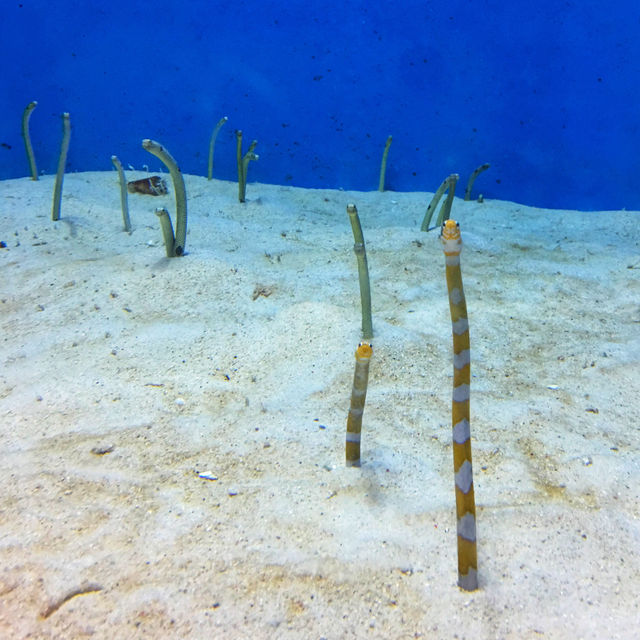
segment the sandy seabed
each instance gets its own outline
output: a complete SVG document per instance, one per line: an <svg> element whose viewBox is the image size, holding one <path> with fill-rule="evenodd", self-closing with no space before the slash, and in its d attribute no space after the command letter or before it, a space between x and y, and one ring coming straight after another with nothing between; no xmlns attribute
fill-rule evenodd
<svg viewBox="0 0 640 640"><path fill-rule="evenodd" d="M551 211L501 201L455 202L451 216L460 221L464 244L462 263L472 340L472 430L477 509L480 590L465 593L457 587L455 523L450 414L452 377L451 332L442 251L436 233L418 230L431 193L321 191L249 183L246 204L237 202L237 184L186 175L189 211L186 257L166 259L155 207L166 206L175 218L173 197L129 196L133 234L123 232L115 172L66 175L60 222L51 222L52 177L0 181L2 368L0 372L0 630L1 638L389 639L422 638L637 638L640 608L640 213ZM360 303L352 234L345 208L348 201L358 205L367 244L373 303L374 348L363 428L362 468L344 467L345 426L360 326Z"/></svg>

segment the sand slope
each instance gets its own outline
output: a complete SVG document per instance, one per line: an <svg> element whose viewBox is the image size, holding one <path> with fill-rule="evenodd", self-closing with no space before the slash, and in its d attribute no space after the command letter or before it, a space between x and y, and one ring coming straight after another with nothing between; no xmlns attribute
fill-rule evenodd
<svg viewBox="0 0 640 640"><path fill-rule="evenodd" d="M186 257L166 259L154 207L175 208L172 197L129 196L134 233L123 233L116 173L74 173L65 178L61 221L49 220L53 179L0 181L0 236L2 351L0 378L0 636L4 638L634 638L640 616L640 457L640 237L638 212L589 213L541 210L505 202L455 202L452 216L460 221L465 245L462 260L472 340L472 427L479 544L480 590L468 594L457 589L450 423L451 341L442 252L435 232L421 233L419 227L430 194L339 192L249 184L246 204L237 203L237 185L186 175L189 213ZM346 203L358 205L367 243L374 313L374 355L364 419L362 469L344 468L344 433L360 320L356 264Z"/></svg>

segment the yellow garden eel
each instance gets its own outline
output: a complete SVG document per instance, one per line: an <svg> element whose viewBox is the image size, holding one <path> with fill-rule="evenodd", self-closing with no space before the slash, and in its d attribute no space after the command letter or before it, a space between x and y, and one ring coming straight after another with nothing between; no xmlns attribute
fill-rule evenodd
<svg viewBox="0 0 640 640"><path fill-rule="evenodd" d="M460 255L462 247L459 224L449 219L442 224L440 237L445 255L446 275L452 324L454 370L452 408L453 446L457 522L458 586L470 592L478 588L475 506L472 467L469 402L470 394L470 346L468 320L460 264Z"/></svg>
<svg viewBox="0 0 640 640"><path fill-rule="evenodd" d="M355 352L356 364L350 406L347 423L346 442L346 466L360 466L360 448L362 420L368 384L369 365L372 354L372 345L368 342L361 342Z"/></svg>

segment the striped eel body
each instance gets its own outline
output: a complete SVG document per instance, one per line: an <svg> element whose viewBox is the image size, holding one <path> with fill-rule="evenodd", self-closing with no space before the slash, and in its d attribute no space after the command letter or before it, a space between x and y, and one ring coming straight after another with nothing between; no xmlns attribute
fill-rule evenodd
<svg viewBox="0 0 640 640"><path fill-rule="evenodd" d="M369 365L372 354L372 345L368 342L361 342L356 350L355 355L356 360L350 407L348 415L346 437L346 466L360 466L360 450L362 419L368 385Z"/></svg>
<svg viewBox="0 0 640 640"><path fill-rule="evenodd" d="M469 404L470 392L470 345L466 303L464 295L460 263L460 255L462 247L459 224L449 219L443 223L440 237L445 255L446 275L452 324L454 370L452 407L453 451L457 521L458 586L469 592L478 588L475 504L473 483Z"/></svg>

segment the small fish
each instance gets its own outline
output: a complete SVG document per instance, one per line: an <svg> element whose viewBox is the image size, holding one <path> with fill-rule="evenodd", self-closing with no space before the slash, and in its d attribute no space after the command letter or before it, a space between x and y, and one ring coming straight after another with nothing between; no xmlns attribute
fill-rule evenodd
<svg viewBox="0 0 640 640"><path fill-rule="evenodd" d="M127 187L129 193L137 193L155 196L167 194L168 190L165 180L159 176L150 176L150 177L128 182Z"/></svg>

